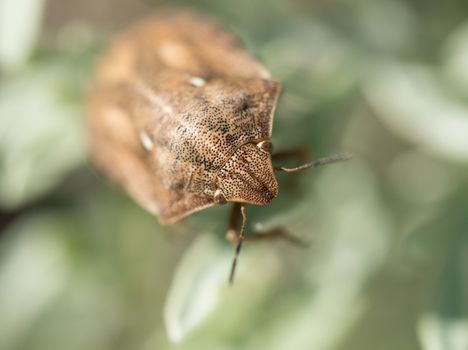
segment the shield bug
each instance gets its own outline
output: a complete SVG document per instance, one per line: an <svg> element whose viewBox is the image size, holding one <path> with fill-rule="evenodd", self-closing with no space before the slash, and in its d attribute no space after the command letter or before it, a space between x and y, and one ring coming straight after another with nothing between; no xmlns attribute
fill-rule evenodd
<svg viewBox="0 0 468 350"><path fill-rule="evenodd" d="M260 235L244 235L246 216L245 204L266 205L279 194L275 171L293 172L345 159L347 155L337 155L293 168L273 167L272 160L277 156L294 155L298 152L284 152L274 155L271 140L273 115L280 91L280 83L272 78L266 68L244 50L234 36L226 32L215 22L192 12L166 13L140 22L116 38L98 65L88 101L88 118L91 152L94 163L107 177L121 186L140 205L158 217L162 224L173 223L197 211L219 204L234 202L226 237L237 244L230 277L232 281L239 252L244 239L272 237L292 238L279 229ZM239 218L242 217L242 227L238 229Z"/></svg>

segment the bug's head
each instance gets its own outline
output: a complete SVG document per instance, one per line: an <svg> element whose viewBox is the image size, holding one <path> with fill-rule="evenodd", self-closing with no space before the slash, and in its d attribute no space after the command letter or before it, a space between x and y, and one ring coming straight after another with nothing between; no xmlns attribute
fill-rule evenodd
<svg viewBox="0 0 468 350"><path fill-rule="evenodd" d="M278 184L276 180L271 160L271 156L272 146L270 141L262 141L256 144L254 143L248 143L240 146L219 172L217 178L217 189L215 193L215 201L219 203L230 202L238 202L259 205L263 205L268 203L278 195Z"/></svg>

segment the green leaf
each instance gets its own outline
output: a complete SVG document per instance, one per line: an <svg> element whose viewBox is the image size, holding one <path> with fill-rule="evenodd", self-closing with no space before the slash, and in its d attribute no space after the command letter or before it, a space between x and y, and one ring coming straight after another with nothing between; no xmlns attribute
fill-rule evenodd
<svg viewBox="0 0 468 350"><path fill-rule="evenodd" d="M39 29L41 22L44 4L45 0L0 0L0 68L7 70L12 70L24 64L32 52L39 33Z"/></svg>
<svg viewBox="0 0 468 350"><path fill-rule="evenodd" d="M40 65L19 76L14 76L0 87L0 206L11 209L21 206L41 196L59 183L68 172L82 164L85 158L85 145L83 128L84 117L70 97L68 92L73 84L78 85L81 81L77 79L71 84L71 79L76 78L77 73L71 66L59 61L46 65Z"/></svg>
<svg viewBox="0 0 468 350"><path fill-rule="evenodd" d="M432 304L420 320L419 325L419 337L424 350L459 350L468 348L468 254L468 243L467 236L462 233L454 236L450 243L446 253L446 261L438 282L435 287L435 291Z"/></svg>
<svg viewBox="0 0 468 350"><path fill-rule="evenodd" d="M441 84L430 69L421 65L407 65L395 63L391 64L380 63L368 79L364 88L366 98L376 113L376 117L398 136L415 144L428 153L447 159L464 163L468 162L468 107L439 87Z"/></svg>

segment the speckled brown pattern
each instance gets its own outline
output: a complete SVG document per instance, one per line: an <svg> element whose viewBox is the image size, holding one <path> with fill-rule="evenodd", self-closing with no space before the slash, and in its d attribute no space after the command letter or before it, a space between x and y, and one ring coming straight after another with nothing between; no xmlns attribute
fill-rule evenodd
<svg viewBox="0 0 468 350"><path fill-rule="evenodd" d="M248 203L250 204L263 205L269 203L278 193L278 185L271 164L271 155L259 149L255 144L247 143L238 148L234 154L218 173L217 182L218 186L228 201Z"/></svg>
<svg viewBox="0 0 468 350"><path fill-rule="evenodd" d="M88 108L91 152L95 164L111 179L119 184L141 205L159 217L162 223L173 222L196 211L216 204L214 197L218 188L226 200L261 205L267 203L278 194L278 187L273 171L270 154L256 146L261 141L270 139L273 115L280 89L279 82L271 80L267 70L244 50L233 36L225 32L213 21L190 12L179 14L167 14L144 21L118 37L100 62L89 98Z"/></svg>

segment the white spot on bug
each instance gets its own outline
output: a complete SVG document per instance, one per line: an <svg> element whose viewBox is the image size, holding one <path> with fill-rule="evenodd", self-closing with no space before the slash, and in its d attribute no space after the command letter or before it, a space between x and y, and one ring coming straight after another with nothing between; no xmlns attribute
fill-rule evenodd
<svg viewBox="0 0 468 350"><path fill-rule="evenodd" d="M145 150L150 151L153 147L154 144L152 139L150 137L146 132L140 132L140 139L142 144L145 149Z"/></svg>
<svg viewBox="0 0 468 350"><path fill-rule="evenodd" d="M164 113L169 115L173 113L173 108L165 102L163 98L162 98L152 91L150 87L149 87L144 83L140 81L136 82L136 87L138 91L155 106L164 112Z"/></svg>
<svg viewBox="0 0 468 350"><path fill-rule="evenodd" d="M190 80L191 85L195 87L199 87L203 86L206 82L203 78L199 77L192 77Z"/></svg>

